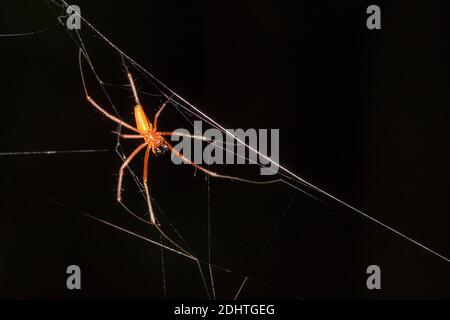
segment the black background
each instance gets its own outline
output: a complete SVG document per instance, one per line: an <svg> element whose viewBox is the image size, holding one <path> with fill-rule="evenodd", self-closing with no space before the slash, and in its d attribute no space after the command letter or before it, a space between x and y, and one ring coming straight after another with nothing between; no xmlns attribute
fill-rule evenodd
<svg viewBox="0 0 450 320"><path fill-rule="evenodd" d="M449 113L448 12L441 1L377 1L382 10L382 30L371 31L366 28L366 8L373 2L357 1L274 2L268 1L241 2L107 1L78 1L82 15L130 56L174 90L228 128L281 128L280 162L305 179L448 257L449 221L448 123ZM163 298L160 248L96 222L76 211L81 210L156 240L159 235L150 227L138 223L115 202L117 171L121 162L114 152L114 125L89 106L83 97L78 67L78 48L62 26L33 36L1 37L1 152L19 151L97 149L108 148L109 153L1 156L2 172L0 211L0 298ZM217 298L233 298L253 261L293 196L286 216L240 295L245 298L450 298L449 263L324 197L322 204L284 185L258 186L211 180L212 262L234 271L230 273L214 270ZM151 189L155 200L200 258L207 260L207 184L200 173L194 177L192 169L172 165L167 155L151 160ZM55 17L43 1L10 1L1 5L0 34L34 31L54 23ZM207 298L195 264L180 256L165 252L167 298ZM97 71L105 82L127 84L118 55L83 24L82 32ZM114 87L108 89L124 121L132 121L132 100L129 93ZM66 290L66 267L74 263L82 268L82 291ZM382 269L382 290L366 290L366 268L373 263ZM86 72L91 93L104 107L109 105L92 73ZM135 196L137 189L128 181L125 194L134 210L145 210L145 204ZM172 109L160 120L169 131L179 124ZM150 115L158 107L153 98L141 98ZM142 91L153 88L137 73L137 81ZM254 166L234 168L231 173L246 175ZM125 141L124 147L129 153L136 142ZM140 173L141 158L133 163L133 169ZM60 205L41 196L64 203Z"/></svg>

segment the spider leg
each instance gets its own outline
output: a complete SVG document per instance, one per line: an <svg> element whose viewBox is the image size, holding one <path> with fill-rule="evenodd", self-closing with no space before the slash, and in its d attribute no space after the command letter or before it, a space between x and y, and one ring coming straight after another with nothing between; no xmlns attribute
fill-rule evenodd
<svg viewBox="0 0 450 320"><path fill-rule="evenodd" d="M140 134L122 134L119 132L115 131L111 131L111 132L116 134L120 136L121 138L128 139L144 139L144 136Z"/></svg>
<svg viewBox="0 0 450 320"><path fill-rule="evenodd" d="M153 126L156 131L157 129L157 125L158 119L162 111L163 111L167 104L171 99L169 96L167 99L162 105L157 112L154 118L154 124Z"/></svg>
<svg viewBox="0 0 450 320"><path fill-rule="evenodd" d="M233 143L209 139L203 136L199 135L195 135L187 134L179 132L157 132L162 136L178 136L185 137L198 140L204 141L208 143L215 144L230 145L234 146L238 144L234 143Z"/></svg>
<svg viewBox="0 0 450 320"><path fill-rule="evenodd" d="M148 144L146 143L142 143L144 144L139 145L128 157L123 163L119 171L118 185L117 192L117 200L120 204L122 201L121 197L122 187L122 182L123 178L124 170L135 156Z"/></svg>
<svg viewBox="0 0 450 320"><path fill-rule="evenodd" d="M211 176L216 178L220 178L238 181L255 184L268 184L278 182L282 181L280 179L265 181L259 181L251 180L233 176L223 175L217 173L213 171L207 169L193 162L186 157L180 152L176 150L173 146L164 139L164 143L173 154L182 160L186 163L191 165L197 169L202 171Z"/></svg>
<svg viewBox="0 0 450 320"><path fill-rule="evenodd" d="M108 118L117 123L131 130L139 133L138 129L132 126L120 119L104 110L93 98L91 98L88 92L84 77L84 74L82 66L82 52L80 49L79 54L79 65L81 77L82 82L85 95L86 98L89 103Z"/></svg>
<svg viewBox="0 0 450 320"><path fill-rule="evenodd" d="M142 139L145 137L141 135L125 134L120 134L120 137L127 139Z"/></svg>
<svg viewBox="0 0 450 320"><path fill-rule="evenodd" d="M121 60L127 74L127 77L131 87L136 105L141 105L139 98L134 81L132 75L127 66L124 58L122 54L121 55Z"/></svg>
<svg viewBox="0 0 450 320"><path fill-rule="evenodd" d="M151 146L147 143L143 143L136 148L124 162L121 167L119 173L119 178L117 196L117 201L123 205L121 197L121 191L124 170L135 156L146 146L147 146L144 159L143 179L143 183L146 195L150 216L151 224L153 224L160 234L166 239L180 250L186 254L196 259L192 254L172 239L162 230L157 221L154 214L151 202L151 200L147 183L149 152L151 150ZM134 215L128 208L127 210ZM142 219L139 216L138 219Z"/></svg>
<svg viewBox="0 0 450 320"><path fill-rule="evenodd" d="M180 132L157 132L162 136L179 136L186 137L212 143L214 141L205 137L196 135L185 134Z"/></svg>
<svg viewBox="0 0 450 320"><path fill-rule="evenodd" d="M148 143L146 150L144 158L143 179L143 183L146 195L147 203L151 222L162 236L176 247L186 254L195 258L192 254L176 242L165 233L161 228L154 214L153 208L152 206L150 194L148 186L148 164L150 152L153 148Z"/></svg>
<svg viewBox="0 0 450 320"><path fill-rule="evenodd" d="M143 178L143 183L146 195L147 202L150 218L152 224L157 225L157 222L154 213L151 201L150 194L147 182L148 180L148 168L149 156L151 148L150 144L148 144L146 150L144 159Z"/></svg>

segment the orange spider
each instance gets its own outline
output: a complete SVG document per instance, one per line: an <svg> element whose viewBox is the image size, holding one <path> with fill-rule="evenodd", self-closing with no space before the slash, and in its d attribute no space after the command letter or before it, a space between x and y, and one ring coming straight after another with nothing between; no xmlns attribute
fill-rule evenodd
<svg viewBox="0 0 450 320"><path fill-rule="evenodd" d="M153 211L151 200L147 183L149 154L151 150L155 155L160 153L161 148L168 149L176 156L182 160L187 164L189 164L211 176L215 177L241 181L250 183L263 184L272 183L280 180L264 181L255 181L231 176L221 175L194 163L173 147L164 137L175 135L175 133L158 131L157 125L159 116L166 106L170 99L163 103L155 115L153 123L149 120L140 102L138 95L132 76L127 67L124 60L122 59L133 94L135 102L134 112L136 127L129 124L104 110L88 93L84 78L81 57L83 53L80 49L79 56L79 63L82 83L86 97L89 103L108 118L130 130L134 131L136 134L120 134L121 137L127 139L143 139L144 142L137 147L124 161L120 168L117 189L117 201L122 204L122 183L124 171L131 161L142 149L146 147L143 172L143 181L150 218L150 222L154 225L158 227L158 223ZM204 137L185 135L191 138L205 140Z"/></svg>

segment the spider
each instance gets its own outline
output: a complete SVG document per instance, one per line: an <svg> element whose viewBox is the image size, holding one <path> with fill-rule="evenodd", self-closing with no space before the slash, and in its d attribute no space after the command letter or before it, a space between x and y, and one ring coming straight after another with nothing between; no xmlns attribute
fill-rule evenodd
<svg viewBox="0 0 450 320"><path fill-rule="evenodd" d="M152 206L148 183L148 165L150 153L157 155L166 149L168 149L185 163L191 165L197 169L213 177L240 181L249 183L264 184L276 182L281 180L261 181L254 181L232 176L222 175L207 169L191 161L180 152L175 149L166 139L167 136L178 135L174 132L162 131L158 131L158 120L163 111L171 99L169 96L156 113L152 121L150 121L145 112L139 98L133 78L122 56L122 60L133 95L135 104L134 108L135 126L133 126L128 123L109 113L103 108L89 95L85 81L82 65L82 50L79 51L79 64L82 83L86 100L94 107L104 115L111 120L134 132L131 134L120 134L120 137L127 139L143 139L142 143L134 149L134 150L123 162L119 170L117 190L117 201L122 204L122 184L124 171L137 154L145 148L145 152L142 178L151 224L155 225L159 230L159 225L155 216ZM194 139L205 140L203 136L183 135Z"/></svg>

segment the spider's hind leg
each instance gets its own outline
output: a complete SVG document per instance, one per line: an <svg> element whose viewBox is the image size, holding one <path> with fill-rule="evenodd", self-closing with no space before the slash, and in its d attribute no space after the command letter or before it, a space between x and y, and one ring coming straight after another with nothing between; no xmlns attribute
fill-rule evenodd
<svg viewBox="0 0 450 320"><path fill-rule="evenodd" d="M159 226L158 222L155 217L152 204L149 190L148 185L148 168L149 156L151 148L151 147L152 146L148 145L147 146L144 159L143 176L143 183L145 191L148 209L151 223L155 225L155 226Z"/></svg>
<svg viewBox="0 0 450 320"><path fill-rule="evenodd" d="M122 196L121 198L122 192L122 186L124 171L125 169L131 161L147 144L148 143L144 143L140 145L128 156L128 157L123 163L121 167L120 166L119 174L117 192L117 200L120 204L122 201Z"/></svg>

